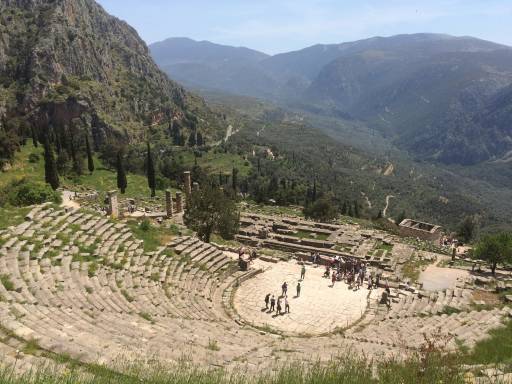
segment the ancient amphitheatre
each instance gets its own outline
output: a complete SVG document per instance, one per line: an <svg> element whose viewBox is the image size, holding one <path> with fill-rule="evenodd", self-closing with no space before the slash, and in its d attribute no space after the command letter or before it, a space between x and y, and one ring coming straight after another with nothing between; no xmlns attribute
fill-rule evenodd
<svg viewBox="0 0 512 384"><path fill-rule="evenodd" d="M154 359L164 362L187 361L205 368L243 369L254 373L278 363L298 361L328 361L339 354L348 352L378 360L390 357L406 357L421 349L429 337L441 339L447 351L456 349L462 344L471 347L512 315L510 309L488 299L487 279L461 269L451 280L423 274L419 277L430 285L429 290L403 276L412 261L423 265L445 265L449 257L424 250L420 241L414 245L400 237L354 224L322 224L298 218L247 213L242 215L238 240L257 250L259 257L244 271L237 266L238 255L232 247L204 243L185 230L154 251L145 252L143 241L136 238L124 220L75 206L60 207L46 204L33 207L23 223L1 231L0 283L0 350L4 361L24 370L48 360L44 355L22 353L27 343L39 349L85 362L113 366L120 361L147 361ZM335 255L366 261L373 271L382 275L380 288L368 290L365 283L355 292L342 280L331 287L330 280L322 277L324 266L311 264L309 257L311 251L318 251L324 263ZM289 283L290 314L278 315L265 311L263 299L266 292L279 296L283 280ZM172 223L180 223L181 208L171 200L163 214ZM294 297L302 263L307 267L300 297ZM390 306L379 303L385 284L391 288Z"/></svg>

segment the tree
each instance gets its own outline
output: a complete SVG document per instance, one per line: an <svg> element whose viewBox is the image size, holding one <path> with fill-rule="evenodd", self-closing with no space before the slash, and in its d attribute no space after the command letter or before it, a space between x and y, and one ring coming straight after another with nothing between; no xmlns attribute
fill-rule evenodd
<svg viewBox="0 0 512 384"><path fill-rule="evenodd" d="M58 189L59 185L59 177L58 175L53 151L50 144L49 139L47 135L45 135L44 144L44 150L45 172L45 180L52 188L54 190Z"/></svg>
<svg viewBox="0 0 512 384"><path fill-rule="evenodd" d="M194 131L190 133L188 140L188 146L192 147L196 146L196 134Z"/></svg>
<svg viewBox="0 0 512 384"><path fill-rule="evenodd" d="M507 233L499 233L492 235L486 235L476 246L473 252L474 257L485 261L489 263L493 275L495 275L497 264L506 262L508 263L512 262L512 236Z"/></svg>
<svg viewBox="0 0 512 384"><path fill-rule="evenodd" d="M147 150L146 169L148 184L149 187L151 191L151 197L154 197L156 194L155 190L156 188L156 184L155 169L153 160L151 152L151 149L149 141L147 143Z"/></svg>
<svg viewBox="0 0 512 384"><path fill-rule="evenodd" d="M206 242L210 241L211 234L215 231L219 232L224 239L232 239L238 231L239 225L239 214L235 202L231 199L220 189L209 184L203 184L198 191L194 191L187 202L184 215L184 223L189 227L196 231L200 239Z"/></svg>
<svg viewBox="0 0 512 384"><path fill-rule="evenodd" d="M354 201L354 212L353 210L354 216L355 218L359 218L360 216L359 203L356 199L356 201Z"/></svg>
<svg viewBox="0 0 512 384"><path fill-rule="evenodd" d="M86 149L88 165L88 169L90 173L91 174L92 174L95 168L91 149L88 137L88 135L85 136Z"/></svg>
<svg viewBox="0 0 512 384"><path fill-rule="evenodd" d="M124 194L126 190L127 186L127 179L126 174L123 163L123 157L122 150L119 150L117 154L116 168L117 170L117 186L120 190L122 194Z"/></svg>
<svg viewBox="0 0 512 384"><path fill-rule="evenodd" d="M402 221L406 219L406 215L405 211L402 211L395 219L396 226L397 225L399 225Z"/></svg>
<svg viewBox="0 0 512 384"><path fill-rule="evenodd" d="M33 145L36 149L38 146L38 141L36 131L34 127L35 126L31 126L31 132Z"/></svg>
<svg viewBox="0 0 512 384"><path fill-rule="evenodd" d="M175 146L179 146L183 145L181 131L181 129L178 123L173 123L171 128L172 132L171 134L172 136L173 143Z"/></svg>
<svg viewBox="0 0 512 384"><path fill-rule="evenodd" d="M478 230L479 223L478 216L466 216L459 225L457 233L458 238L464 242L464 243L468 243L475 238Z"/></svg>
<svg viewBox="0 0 512 384"><path fill-rule="evenodd" d="M338 212L337 212L336 208L332 202L332 200L326 197L322 197L317 200L304 209L304 215L308 218L315 220L328 222L334 220L337 216Z"/></svg>
<svg viewBox="0 0 512 384"><path fill-rule="evenodd" d="M236 193L238 189L238 169L234 167L232 171L232 187L234 192Z"/></svg>
<svg viewBox="0 0 512 384"><path fill-rule="evenodd" d="M202 134L199 132L197 132L196 138L196 142L197 146L203 146L204 144L204 140Z"/></svg>

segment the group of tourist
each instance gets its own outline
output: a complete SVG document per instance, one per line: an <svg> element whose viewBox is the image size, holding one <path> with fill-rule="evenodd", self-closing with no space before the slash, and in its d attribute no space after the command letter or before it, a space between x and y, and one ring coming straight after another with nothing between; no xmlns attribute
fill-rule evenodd
<svg viewBox="0 0 512 384"><path fill-rule="evenodd" d="M276 311L276 315L290 313L290 307L288 299L288 283L284 282L281 287L281 294L276 300L275 295L269 293L265 296L264 300L265 304L265 309L270 313ZM296 288L296 298L300 298L301 288L301 281L298 281ZM303 280L305 276L305 266L303 266L301 272L301 280Z"/></svg>
<svg viewBox="0 0 512 384"><path fill-rule="evenodd" d="M326 265L324 275L325 278L330 278L332 283L332 288L337 281L344 281L348 284L349 288L357 290L364 285L364 281L367 280L368 284L367 288L371 289L379 287L380 282L382 275L382 271L378 270L376 271L367 265L367 263L360 260L344 259L340 256L335 256L330 263Z"/></svg>

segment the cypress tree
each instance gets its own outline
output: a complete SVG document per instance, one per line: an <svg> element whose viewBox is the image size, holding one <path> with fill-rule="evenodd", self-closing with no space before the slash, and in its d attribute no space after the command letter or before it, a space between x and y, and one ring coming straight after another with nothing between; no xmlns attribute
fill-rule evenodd
<svg viewBox="0 0 512 384"><path fill-rule="evenodd" d="M358 202L356 201L354 201L354 217L358 218L360 217L359 206Z"/></svg>
<svg viewBox="0 0 512 384"><path fill-rule="evenodd" d="M117 186L120 190L122 194L124 194L126 190L127 186L127 179L123 163L122 152L122 150L119 150L117 154L116 169L117 167Z"/></svg>
<svg viewBox="0 0 512 384"><path fill-rule="evenodd" d="M81 175L82 173L82 164L80 156L81 155L77 152L73 137L70 138L71 157L72 155L73 170L77 175Z"/></svg>
<svg viewBox="0 0 512 384"><path fill-rule="evenodd" d="M94 163L92 155L92 153L88 137L88 135L85 136L86 148L88 164L88 169L90 173L91 174L92 174L95 168L94 167Z"/></svg>
<svg viewBox="0 0 512 384"><path fill-rule="evenodd" d="M203 146L204 144L204 142L202 134L199 132L197 132L196 138L196 142L197 146Z"/></svg>
<svg viewBox="0 0 512 384"><path fill-rule="evenodd" d="M59 186L59 179L56 167L53 150L50 145L49 139L47 135L45 135L44 144L44 150L45 172L45 180L55 191Z"/></svg>
<svg viewBox="0 0 512 384"><path fill-rule="evenodd" d="M38 142L36 132L33 126L31 126L31 131L32 137L33 145L36 149L38 146Z"/></svg>
<svg viewBox="0 0 512 384"><path fill-rule="evenodd" d="M347 203L348 202L344 201L341 212L343 214L341 215L346 215L348 214L348 210Z"/></svg>
<svg viewBox="0 0 512 384"><path fill-rule="evenodd" d="M237 193L236 192L238 188L238 169L237 169L234 167L232 171L232 187L235 193Z"/></svg>
<svg viewBox="0 0 512 384"><path fill-rule="evenodd" d="M156 194L155 190L156 188L156 184L155 171L149 140L147 143L147 173L148 185L151 191L151 197L154 197Z"/></svg>
<svg viewBox="0 0 512 384"><path fill-rule="evenodd" d="M316 180L315 178L312 192L312 200L314 203L317 199L317 191Z"/></svg>
<svg viewBox="0 0 512 384"><path fill-rule="evenodd" d="M196 146L196 134L194 131L190 133L188 140L188 144L191 148L192 147Z"/></svg>

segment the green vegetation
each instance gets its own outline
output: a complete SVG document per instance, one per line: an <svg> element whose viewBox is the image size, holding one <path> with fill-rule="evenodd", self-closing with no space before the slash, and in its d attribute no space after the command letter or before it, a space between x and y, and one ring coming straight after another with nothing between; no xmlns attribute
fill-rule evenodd
<svg viewBox="0 0 512 384"><path fill-rule="evenodd" d="M25 215L30 211L30 208L22 208L14 207L7 205L3 207L0 205L0 229L4 229L10 226L17 225L21 224L24 220Z"/></svg>
<svg viewBox="0 0 512 384"><path fill-rule="evenodd" d="M30 181L23 178L24 179L14 180L0 189L0 205L4 206L8 204L19 207L26 206L48 202L61 203L61 197L59 193L54 191L48 185L41 182Z"/></svg>
<svg viewBox="0 0 512 384"><path fill-rule="evenodd" d="M325 222L329 222L334 220L339 214L337 209L330 198L326 197L323 197L311 203L306 205L304 209L304 213L305 217L311 219ZM360 217L357 214L356 217Z"/></svg>
<svg viewBox="0 0 512 384"><path fill-rule="evenodd" d="M134 301L134 298L130 295L129 294L125 289L122 289L121 292L122 294L129 303L130 301L130 303Z"/></svg>
<svg viewBox="0 0 512 384"><path fill-rule="evenodd" d="M507 321L504 326L490 331L490 337L479 342L475 346L468 354L465 358L468 364L505 364L506 366L505 371L510 372L512 371L512 321Z"/></svg>
<svg viewBox="0 0 512 384"><path fill-rule="evenodd" d="M184 215L184 221L187 226L197 232L199 237L205 242L209 242L213 232L216 231L225 239L231 240L238 231L239 223L239 214L234 200L229 197L224 191L216 187L207 184L202 186L199 191L194 191L187 204Z"/></svg>
<svg viewBox="0 0 512 384"><path fill-rule="evenodd" d="M186 363L173 366L168 366L153 364L149 366L123 367L123 374L117 373L102 366L90 365L81 366L68 357L62 356L59 360L70 366L66 373L42 368L23 377L15 377L12 370L8 368L0 370L0 382L7 384L27 384L31 383L46 384L64 383L69 384L109 384L113 383L126 384L144 383L151 384L162 384L166 383L223 384L233 383L242 384L306 384L310 383L323 384L387 384L406 383L429 384L435 383L464 384L464 379L460 368L456 365L458 361L453 359L443 359L437 355L433 354L423 360L418 358L400 362L392 360L377 364L375 371L365 360L352 357L339 357L326 364L314 363L310 365L294 364L281 365L268 372L260 372L255 378L246 373L235 371L231 373L221 370L205 370L189 367Z"/></svg>
<svg viewBox="0 0 512 384"><path fill-rule="evenodd" d="M4 287L7 291L14 291L14 283L11 281L9 276L4 274L0 275L0 282Z"/></svg>
<svg viewBox="0 0 512 384"><path fill-rule="evenodd" d="M141 312L137 314L139 315L139 316L147 321L152 322L153 322L152 317L149 313L143 312Z"/></svg>
<svg viewBox="0 0 512 384"><path fill-rule="evenodd" d="M411 282L417 282L420 274L422 270L422 268L430 264L430 261L420 259L415 255L405 262L402 267L402 273L403 277L411 280Z"/></svg>
<svg viewBox="0 0 512 384"><path fill-rule="evenodd" d="M505 263L510 264L512 261L512 235L508 233L499 233L497 234L484 236L480 242L476 246L472 253L474 257L488 262L490 266L493 276L494 274L498 263Z"/></svg>
<svg viewBox="0 0 512 384"><path fill-rule="evenodd" d="M169 228L162 226L158 226L152 225L148 219L143 219L142 221L130 220L127 224L132 231L135 237L143 241L144 251L149 252L156 251L159 247L168 243L177 233L178 229L174 226Z"/></svg>
<svg viewBox="0 0 512 384"><path fill-rule="evenodd" d="M40 347L37 341L32 339L26 342L23 348L23 351L24 353L33 355L40 351Z"/></svg>
<svg viewBox="0 0 512 384"><path fill-rule="evenodd" d="M220 348L217 341L212 339L209 339L208 345L207 348L212 351L220 351Z"/></svg>

